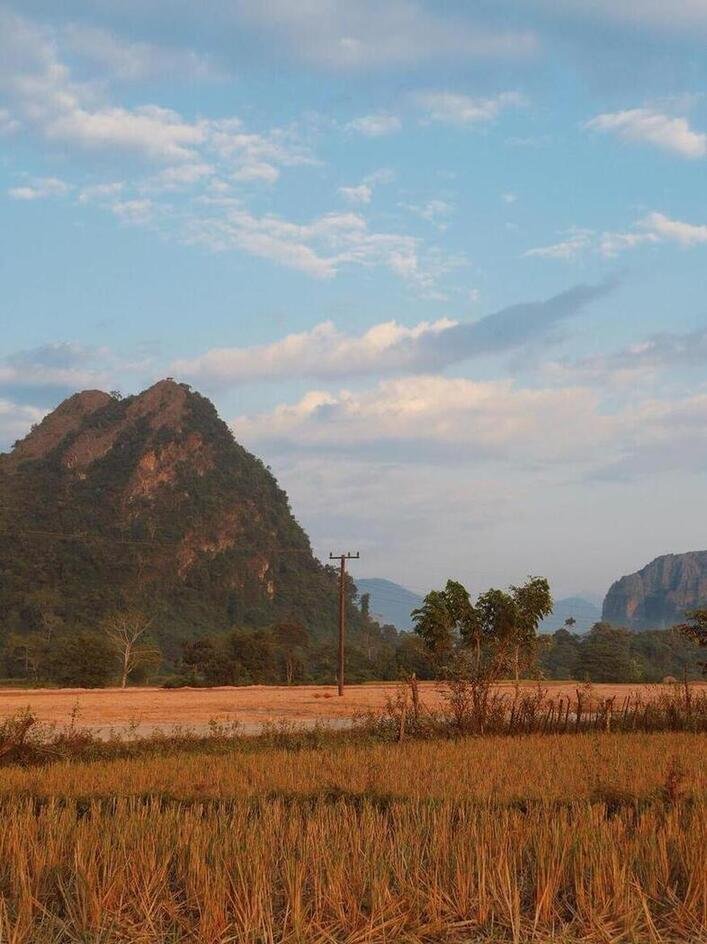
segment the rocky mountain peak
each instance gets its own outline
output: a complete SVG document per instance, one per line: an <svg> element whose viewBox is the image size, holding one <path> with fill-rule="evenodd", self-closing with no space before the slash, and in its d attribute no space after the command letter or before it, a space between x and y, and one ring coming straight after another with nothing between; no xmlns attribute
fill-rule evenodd
<svg viewBox="0 0 707 944"><path fill-rule="evenodd" d="M671 554L660 556L637 572L623 577L612 585L605 599L602 614L603 620L634 629L658 629L670 626L682 620L685 612L707 604L707 551L696 551L679 554Z"/></svg>
<svg viewBox="0 0 707 944"><path fill-rule="evenodd" d="M56 594L60 621L90 626L102 613L125 604L150 609L162 634L183 636L241 625L258 625L278 617L306 619L315 634L336 626L336 576L314 558L308 538L291 513L287 497L263 463L238 444L210 402L187 386L166 378L136 396L121 398L98 391L84 391L64 401L0 462L0 528L13 539L0 544L0 610L20 624L24 599L40 587Z"/></svg>

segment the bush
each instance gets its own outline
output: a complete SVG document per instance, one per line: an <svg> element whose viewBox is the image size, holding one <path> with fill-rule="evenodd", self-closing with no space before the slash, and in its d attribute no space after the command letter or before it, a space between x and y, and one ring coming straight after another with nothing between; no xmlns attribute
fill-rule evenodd
<svg viewBox="0 0 707 944"><path fill-rule="evenodd" d="M81 631L70 635L66 634L58 638L48 654L47 663L47 674L49 679L60 686L71 687L96 688L106 685L115 675L116 671L115 653L105 638L93 633Z"/></svg>

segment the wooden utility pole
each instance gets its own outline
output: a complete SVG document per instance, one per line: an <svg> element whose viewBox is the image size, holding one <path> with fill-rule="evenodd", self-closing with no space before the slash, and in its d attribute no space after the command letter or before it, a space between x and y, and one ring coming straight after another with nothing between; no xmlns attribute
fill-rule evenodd
<svg viewBox="0 0 707 944"><path fill-rule="evenodd" d="M345 617L346 613L345 608L346 604L345 589L346 565L346 560L356 560L360 559L359 551L353 556L349 551L345 554L335 555L330 552L329 556L330 560L340 560L339 599L339 626L338 649L338 695L343 697L344 691L345 643Z"/></svg>

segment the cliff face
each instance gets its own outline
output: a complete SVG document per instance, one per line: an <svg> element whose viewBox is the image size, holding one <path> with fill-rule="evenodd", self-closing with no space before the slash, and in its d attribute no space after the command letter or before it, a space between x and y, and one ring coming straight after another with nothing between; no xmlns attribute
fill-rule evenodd
<svg viewBox="0 0 707 944"><path fill-rule="evenodd" d="M623 577L612 585L604 601L602 620L636 629L664 628L683 620L685 611L707 604L707 551L685 553L661 556L636 573Z"/></svg>
<svg viewBox="0 0 707 944"><path fill-rule="evenodd" d="M209 401L180 383L162 381L139 395L119 400L99 391L84 391L66 400L7 455L0 455L0 629L25 631L49 609L52 623L68 626L93 626L107 610L134 605L154 614L157 631L167 649L185 636L296 616L321 636L336 626L337 583L334 573L314 559L307 536L292 516L286 496L262 462L239 446Z"/></svg>

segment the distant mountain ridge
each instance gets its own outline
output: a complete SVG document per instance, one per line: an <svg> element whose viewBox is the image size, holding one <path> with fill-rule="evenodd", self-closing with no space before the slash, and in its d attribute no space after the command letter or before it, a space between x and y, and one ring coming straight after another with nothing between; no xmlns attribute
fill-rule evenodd
<svg viewBox="0 0 707 944"><path fill-rule="evenodd" d="M399 630L406 631L412 629L411 612L422 604L423 596L403 586L387 579L377 578L362 578L355 581L360 596L366 593L370 594L370 611L372 616L380 622L394 625ZM542 622L539 628L540 632L551 633L565 625L565 620L571 616L576 621L571 630L576 633L586 633L601 617L601 610L597 605L581 597L568 597L555 601L553 613Z"/></svg>
<svg viewBox="0 0 707 944"><path fill-rule="evenodd" d="M370 612L372 617L381 623L394 625L399 631L406 631L412 628L411 612L423 602L422 596L392 581L380 578L362 578L355 581L360 596L367 593L370 595Z"/></svg>
<svg viewBox="0 0 707 944"><path fill-rule="evenodd" d="M598 605L582 597L568 597L555 600L552 614L544 619L540 625L539 630L543 633L551 633L563 627L567 619L571 617L577 622L570 628L572 632L581 634L589 631L595 623L601 619L601 610Z"/></svg>
<svg viewBox="0 0 707 944"><path fill-rule="evenodd" d="M603 604L602 617L605 621L637 630L667 628L683 619L686 611L707 605L707 551L696 551L679 554L671 554L660 556L637 572L623 577L614 583L609 590Z"/></svg>

